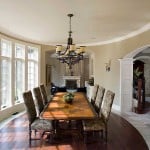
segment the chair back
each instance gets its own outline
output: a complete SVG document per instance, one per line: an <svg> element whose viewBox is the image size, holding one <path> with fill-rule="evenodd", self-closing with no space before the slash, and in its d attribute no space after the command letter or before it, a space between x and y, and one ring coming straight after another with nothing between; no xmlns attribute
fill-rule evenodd
<svg viewBox="0 0 150 150"><path fill-rule="evenodd" d="M43 101L44 102L42 97L41 92L39 87L35 87L34 89L33 87L33 91L35 98L36 102L39 113L41 113L43 111L44 107Z"/></svg>
<svg viewBox="0 0 150 150"><path fill-rule="evenodd" d="M92 92L91 103L94 105L96 98L99 85L97 84L95 84Z"/></svg>
<svg viewBox="0 0 150 150"><path fill-rule="evenodd" d="M40 87L41 93L44 101L44 105L46 105L48 102L47 95L44 84L41 84Z"/></svg>
<svg viewBox="0 0 150 150"><path fill-rule="evenodd" d="M37 115L34 102L33 97L31 91L26 91L28 92L24 92L23 95L24 102L28 117L30 125L31 123L32 125L32 122L36 119Z"/></svg>
<svg viewBox="0 0 150 150"><path fill-rule="evenodd" d="M101 108L102 103L105 90L105 88L101 86L99 86L96 98L95 102L94 107L97 113L99 113L99 112Z"/></svg>
<svg viewBox="0 0 150 150"><path fill-rule="evenodd" d="M103 102L101 110L99 115L101 115L105 122L107 122L109 118L112 106L115 95L116 94L111 91L109 89L106 93L105 98Z"/></svg>

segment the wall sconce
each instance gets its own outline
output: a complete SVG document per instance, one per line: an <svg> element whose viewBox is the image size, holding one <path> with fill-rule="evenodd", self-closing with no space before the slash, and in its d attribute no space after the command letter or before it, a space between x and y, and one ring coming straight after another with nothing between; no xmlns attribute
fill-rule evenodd
<svg viewBox="0 0 150 150"><path fill-rule="evenodd" d="M105 63L105 68L108 73L110 70L111 64L111 60L109 60L108 63Z"/></svg>

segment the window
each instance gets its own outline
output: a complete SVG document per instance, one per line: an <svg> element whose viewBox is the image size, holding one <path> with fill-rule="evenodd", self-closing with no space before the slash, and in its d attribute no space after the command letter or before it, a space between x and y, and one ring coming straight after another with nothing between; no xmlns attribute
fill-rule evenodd
<svg viewBox="0 0 150 150"><path fill-rule="evenodd" d="M24 60L25 58L25 45L17 44L15 44L15 58L19 58Z"/></svg>
<svg viewBox="0 0 150 150"><path fill-rule="evenodd" d="M1 109L3 109L11 105L11 54L12 50L11 47L11 43L10 41L2 40L1 41L1 46L0 57L1 55L0 64L0 95L1 105Z"/></svg>
<svg viewBox="0 0 150 150"><path fill-rule="evenodd" d="M0 110L4 109L17 104L23 102L22 93L26 90L31 90L36 86L38 86L39 80L38 82L39 58L39 47L29 46L30 44L27 43L23 44L13 42L5 39L1 39L1 36L0 38Z"/></svg>
<svg viewBox="0 0 150 150"><path fill-rule="evenodd" d="M34 47L30 47L29 45L28 50L28 89L32 89L37 86L38 86L38 49Z"/></svg>
<svg viewBox="0 0 150 150"><path fill-rule="evenodd" d="M38 61L38 48L34 47L28 46L28 59Z"/></svg>
<svg viewBox="0 0 150 150"><path fill-rule="evenodd" d="M14 97L15 101L15 105L17 103L19 103L23 101L22 94L25 89L25 68L24 70L25 66L25 47L24 45L16 44L15 45L15 99Z"/></svg>
<svg viewBox="0 0 150 150"><path fill-rule="evenodd" d="M11 57L12 50L11 47L11 42L4 39L2 39L1 42L1 56L7 57Z"/></svg>

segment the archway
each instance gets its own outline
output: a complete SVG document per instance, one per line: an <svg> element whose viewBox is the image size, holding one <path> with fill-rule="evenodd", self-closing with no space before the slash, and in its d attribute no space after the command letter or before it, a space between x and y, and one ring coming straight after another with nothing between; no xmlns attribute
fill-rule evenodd
<svg viewBox="0 0 150 150"><path fill-rule="evenodd" d="M139 49L136 49L128 54L122 59L118 60L120 61L120 91L121 107L121 113L127 112L132 110L132 100L133 86L132 88L133 82L133 63L135 59L134 58L137 54L150 47L150 45L146 45L146 46L138 48Z"/></svg>

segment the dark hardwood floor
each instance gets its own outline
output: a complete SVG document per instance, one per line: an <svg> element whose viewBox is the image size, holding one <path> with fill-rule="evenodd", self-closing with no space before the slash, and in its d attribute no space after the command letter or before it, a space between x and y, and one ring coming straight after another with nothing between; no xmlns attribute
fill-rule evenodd
<svg viewBox="0 0 150 150"><path fill-rule="evenodd" d="M148 150L148 148L143 138L135 128L129 123L124 119L117 115L113 113L112 113L110 117L108 128L108 142L106 145L98 133L92 134L93 133L88 134L86 145L83 141L83 138L77 136L73 134L63 135L63 137L52 140L51 144L48 140L46 140L46 136L44 136L45 140L44 138L41 143L38 139L33 141L31 147L29 147L28 136L28 122L27 117L25 114L13 120L0 130L0 150L27 150L29 149L34 150L38 150L40 149L45 150L49 149L54 150Z"/></svg>

